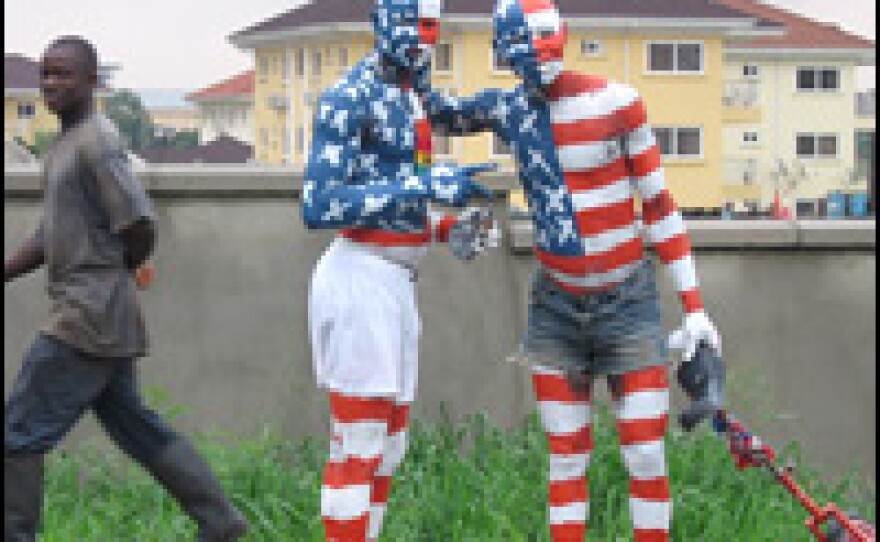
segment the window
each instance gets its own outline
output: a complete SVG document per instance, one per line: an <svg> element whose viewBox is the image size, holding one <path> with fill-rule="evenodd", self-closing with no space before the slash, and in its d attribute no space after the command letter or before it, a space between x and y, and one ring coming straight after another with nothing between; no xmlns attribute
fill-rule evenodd
<svg viewBox="0 0 880 542"><path fill-rule="evenodd" d="M451 138L445 135L434 134L432 139L433 147L433 153L435 157L450 157L452 153Z"/></svg>
<svg viewBox="0 0 880 542"><path fill-rule="evenodd" d="M507 157L511 155L511 151L510 146L497 136L497 135L493 135L491 153L492 157Z"/></svg>
<svg viewBox="0 0 880 542"><path fill-rule="evenodd" d="M322 67L321 62L322 64L322 56L321 51L314 51L312 58L312 74L316 76L320 76Z"/></svg>
<svg viewBox="0 0 880 542"><path fill-rule="evenodd" d="M283 82L287 83L290 79L290 63L289 58L286 54L281 60L281 73Z"/></svg>
<svg viewBox="0 0 880 542"><path fill-rule="evenodd" d="M747 64L743 66L743 78L753 79L758 78L759 74L759 66L752 64Z"/></svg>
<svg viewBox="0 0 880 542"><path fill-rule="evenodd" d="M815 134L803 133L797 135L796 144L796 151L799 158L809 159L812 158L836 158L838 155L838 136L835 134Z"/></svg>
<svg viewBox="0 0 880 542"><path fill-rule="evenodd" d="M340 67L348 67L348 48L340 48L338 51L338 62Z"/></svg>
<svg viewBox="0 0 880 542"><path fill-rule="evenodd" d="M258 62L258 72L261 77L265 77L269 70L269 63L267 58L261 57Z"/></svg>
<svg viewBox="0 0 880 542"><path fill-rule="evenodd" d="M285 156L289 156L290 152L290 134L286 129L282 128L281 130L282 134L282 151Z"/></svg>
<svg viewBox="0 0 880 542"><path fill-rule="evenodd" d="M759 143L759 136L758 132L748 131L743 133L743 143L753 145Z"/></svg>
<svg viewBox="0 0 880 542"><path fill-rule="evenodd" d="M654 131L660 151L663 156L677 158L702 158L703 154L703 131L701 127L656 127Z"/></svg>
<svg viewBox="0 0 880 542"><path fill-rule="evenodd" d="M703 58L704 54L702 42L654 42L648 44L647 59L648 72L674 74L703 73Z"/></svg>
<svg viewBox="0 0 880 542"><path fill-rule="evenodd" d="M296 131L295 143L296 149L296 153L302 154L304 150L304 126L299 126Z"/></svg>
<svg viewBox="0 0 880 542"><path fill-rule="evenodd" d="M797 73L797 91L834 91L840 89L840 70L837 68L798 68Z"/></svg>
<svg viewBox="0 0 880 542"><path fill-rule="evenodd" d="M588 57L596 57L601 56L603 50L602 46L602 42L598 40L589 40L585 39L581 41L581 51L583 56Z"/></svg>
<svg viewBox="0 0 880 542"><path fill-rule="evenodd" d="M448 43L438 43L434 56L434 65L437 72L442 72L447 73L452 71L453 61L453 51L452 44Z"/></svg>
<svg viewBox="0 0 880 542"><path fill-rule="evenodd" d="M269 138L268 131L266 128L262 128L261 130L260 128L260 143L263 147L268 146Z"/></svg>
<svg viewBox="0 0 880 542"><path fill-rule="evenodd" d="M295 72L298 77L303 77L305 73L305 51L302 49L297 49L295 55Z"/></svg>
<svg viewBox="0 0 880 542"><path fill-rule="evenodd" d="M35 104L32 102L24 102L18 104L17 109L17 114L19 119L29 119L35 117Z"/></svg>

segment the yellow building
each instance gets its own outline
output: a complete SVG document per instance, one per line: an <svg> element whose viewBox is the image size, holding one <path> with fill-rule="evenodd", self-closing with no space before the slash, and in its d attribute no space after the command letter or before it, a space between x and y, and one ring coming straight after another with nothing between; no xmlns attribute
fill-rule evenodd
<svg viewBox="0 0 880 542"><path fill-rule="evenodd" d="M729 50L738 44L783 35L783 28L756 15L709 0L681 3L664 0L620 0L613 3L615 14L601 12L579 0L559 0L558 5L570 28L565 55L567 68L602 75L633 85L643 94L662 147L668 182L681 207L689 209L719 209L730 194L730 182L726 182L729 160L726 154L725 127L762 119L761 112L732 105L727 97L731 79ZM314 103L322 90L333 83L374 46L369 20L370 1L319 0L237 32L229 38L234 45L254 54L256 74L254 99L255 159L261 163L303 166L307 159ZM472 0L468 2L447 2L434 62L434 86L464 97L487 87L508 87L517 83L514 75L493 65L491 17L494 0ZM437 160L449 159L465 163L493 161L512 168L512 160L490 135L437 141Z"/></svg>
<svg viewBox="0 0 880 542"><path fill-rule="evenodd" d="M39 63L19 54L6 54L4 58L4 141L20 140L31 146L36 142L38 134L52 135L58 131L57 118L49 112L41 99L39 87ZM99 71L102 87L106 87L110 77L119 67L115 65L102 65ZM103 101L107 94L105 90L100 90L97 96L97 106L99 110L103 108Z"/></svg>

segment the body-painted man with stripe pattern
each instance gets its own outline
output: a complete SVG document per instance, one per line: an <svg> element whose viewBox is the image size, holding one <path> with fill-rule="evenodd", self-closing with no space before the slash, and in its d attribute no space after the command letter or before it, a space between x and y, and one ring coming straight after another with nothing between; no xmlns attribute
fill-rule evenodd
<svg viewBox="0 0 880 542"><path fill-rule="evenodd" d="M309 322L314 365L319 386L328 391L333 422L333 434L321 492L321 510L327 541L356 542L378 539L389 494L392 475L404 457L409 406L415 398L420 319L416 307L414 284L416 267L432 241L448 242L456 256L468 260L492 242L493 227L480 210L468 210L457 218L431 212L432 201L459 205L485 190L470 179L481 167L434 166L431 162L431 128L412 86L417 67L428 69L441 9L440 0L378 0L373 17L377 46L344 77L323 94L317 107L312 144L303 191L303 217L307 227L339 229L340 233L318 263L311 280L309 298Z"/></svg>
<svg viewBox="0 0 880 542"><path fill-rule="evenodd" d="M551 453L549 468L549 519L552 538L555 542L584 540L590 501L586 475L593 446L590 423L592 377L606 376L611 389L623 456L630 479L630 511L636 542L668 541L672 514L664 445L668 416L668 357L654 275L654 260L645 253L643 232L675 282L685 313L683 326L670 337L669 346L684 349L686 359L703 339L720 348L718 333L704 311L685 227L665 183L657 145L642 100L633 88L599 77L562 70L566 29L552 0L500 0L494 14L496 54L523 80L514 90L486 90L469 99L451 99L432 91L425 103L434 125L454 135L490 130L512 147L534 220L539 267L532 289L527 329L520 354L532 367L534 388ZM636 200L641 201L641 223L635 219Z"/></svg>

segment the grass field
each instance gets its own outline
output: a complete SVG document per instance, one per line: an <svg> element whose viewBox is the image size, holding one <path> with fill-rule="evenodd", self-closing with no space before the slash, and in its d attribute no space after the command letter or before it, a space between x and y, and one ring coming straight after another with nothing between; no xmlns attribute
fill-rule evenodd
<svg viewBox="0 0 880 542"><path fill-rule="evenodd" d="M396 479L383 541L549 541L545 521L545 470L548 457L544 438L534 417L515 431L502 431L477 415L461 423L414 423L408 456ZM806 515L795 502L761 471L736 471L723 443L706 432L684 435L674 429L668 435L671 479L674 496L674 541L812 541L802 524ZM194 526L160 488L126 459L86 449L71 453L55 453L49 461L43 542L176 541L192 540ZM307 440L296 444L267 433L260 439L232 440L219 437L201 439L198 444L253 525L249 541L323 541L318 512L320 479L325 449L323 441ZM591 469L592 511L589 540L631 541L627 505L627 481L609 413L601 409L595 426L596 448ZM875 520L875 491L853 474L827 485L802 467L797 476L822 502L833 501ZM783 455L797 459L800 450L790 444Z"/></svg>

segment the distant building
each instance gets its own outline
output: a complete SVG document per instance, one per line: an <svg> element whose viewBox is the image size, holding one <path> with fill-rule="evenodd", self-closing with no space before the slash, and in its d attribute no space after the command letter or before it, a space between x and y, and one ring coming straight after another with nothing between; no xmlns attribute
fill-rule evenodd
<svg viewBox="0 0 880 542"><path fill-rule="evenodd" d="M4 141L19 140L29 145L33 145L38 134L53 134L57 132L57 120L46 108L41 99L40 90L39 62L18 54L4 54ZM118 65L102 65L99 69L101 89L98 93L97 105L99 109L103 109L104 100L108 94L110 80L114 72L120 69Z"/></svg>
<svg viewBox="0 0 880 542"><path fill-rule="evenodd" d="M198 110L190 103L186 101L186 91L178 89L141 89L135 91L149 115L153 124L156 138L173 137L176 133L184 131L199 132L199 121Z"/></svg>
<svg viewBox="0 0 880 542"><path fill-rule="evenodd" d="M148 164L245 164L251 162L253 157L253 146L228 136L223 135L216 138L209 143L189 148L156 148L133 151L142 161Z"/></svg>
<svg viewBox="0 0 880 542"><path fill-rule="evenodd" d="M254 71L250 70L188 95L187 100L195 104L199 110L200 128L200 141L209 142L226 135L250 144L254 142L253 108L254 92Z"/></svg>

